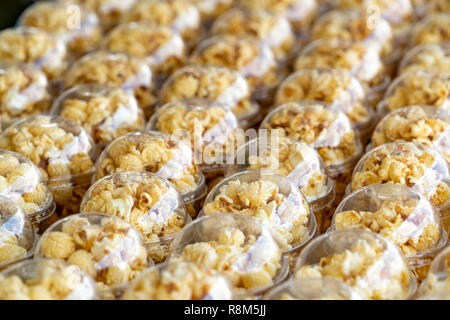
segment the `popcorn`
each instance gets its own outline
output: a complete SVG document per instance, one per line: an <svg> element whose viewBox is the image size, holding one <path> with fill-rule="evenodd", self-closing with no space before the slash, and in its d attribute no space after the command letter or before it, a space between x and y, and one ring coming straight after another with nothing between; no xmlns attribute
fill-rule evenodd
<svg viewBox="0 0 450 320"><path fill-rule="evenodd" d="M438 43L450 40L450 32L448 26L450 19L450 14L446 12L429 15L426 19L425 19L416 25L412 32L411 38L411 42L413 46L422 44L431 43Z"/></svg>
<svg viewBox="0 0 450 320"><path fill-rule="evenodd" d="M450 279L449 275L450 271L450 247L448 247L436 256L432 263L426 279L422 285L420 289L420 293L422 296L429 295L434 295L443 294L447 291L450 291Z"/></svg>
<svg viewBox="0 0 450 320"><path fill-rule="evenodd" d="M234 0L189 0L189 2L197 8L200 14L201 18L207 21L210 19L214 19L216 18L229 9L234 5Z"/></svg>
<svg viewBox="0 0 450 320"><path fill-rule="evenodd" d="M404 57L399 67L400 73L404 73L412 71L421 70L426 70L435 69L441 72L450 73L450 45L447 43L430 43L417 46L410 50Z"/></svg>

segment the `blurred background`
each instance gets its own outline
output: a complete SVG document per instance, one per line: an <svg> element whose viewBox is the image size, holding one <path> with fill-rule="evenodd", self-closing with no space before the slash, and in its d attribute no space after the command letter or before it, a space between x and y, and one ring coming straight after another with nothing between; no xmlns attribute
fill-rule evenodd
<svg viewBox="0 0 450 320"><path fill-rule="evenodd" d="M35 1L31 0L0 0L0 30L14 25L21 12L29 5Z"/></svg>

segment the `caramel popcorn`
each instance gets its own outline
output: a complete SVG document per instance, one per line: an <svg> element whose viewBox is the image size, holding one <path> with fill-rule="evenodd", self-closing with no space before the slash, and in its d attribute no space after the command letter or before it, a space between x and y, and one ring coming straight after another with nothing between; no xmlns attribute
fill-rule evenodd
<svg viewBox="0 0 450 320"><path fill-rule="evenodd" d="M60 260L40 259L35 259L16 264L0 274L0 300L90 300L95 299L97 295L95 285L92 279L88 276L76 266L67 264Z"/></svg>
<svg viewBox="0 0 450 320"><path fill-rule="evenodd" d="M192 98L198 98L210 100L218 104L227 109L231 109L243 126L248 125L248 121L256 122L259 109L258 105L250 101L250 92L249 87L245 79L235 72L225 67L200 66L182 68L173 74L166 82L161 90L160 101L162 103Z"/></svg>
<svg viewBox="0 0 450 320"><path fill-rule="evenodd" d="M338 231L319 237L307 247L300 258L295 275L296 279L309 278L323 278L328 277L342 281L354 289L365 299L377 300L406 299L413 293L411 283L414 282L406 264L397 248L390 242L371 232L360 230L348 230L346 231ZM319 255L308 251L307 248L314 248L319 251ZM327 248L316 248L321 245ZM308 253L315 256L308 257Z"/></svg>
<svg viewBox="0 0 450 320"><path fill-rule="evenodd" d="M425 195L435 206L439 208L447 205L450 199L450 187L447 181L449 174L449 170L445 159L437 152L425 146L409 142L398 142L396 143L391 143L380 146L366 154L359 162L354 171L351 184L351 189L355 191L372 184L376 184L391 183L404 185L413 189Z"/></svg>
<svg viewBox="0 0 450 320"><path fill-rule="evenodd" d="M250 36L258 39L267 46L271 48L276 59L280 61L286 61L291 55L295 45L295 38L293 32L287 19L281 15L274 14L263 10L258 10L248 11L240 9L232 9L219 17L214 23L212 27L212 34L221 35L227 34L237 36Z"/></svg>
<svg viewBox="0 0 450 320"><path fill-rule="evenodd" d="M433 261L426 279L420 289L421 295L430 295L442 293L446 291L450 291L450 247L445 248Z"/></svg>
<svg viewBox="0 0 450 320"><path fill-rule="evenodd" d="M234 5L234 0L188 0L191 4L195 6L198 10L202 19L207 20L216 18L229 9Z"/></svg>
<svg viewBox="0 0 450 320"><path fill-rule="evenodd" d="M412 45L418 45L428 43L438 43L446 41L450 41L450 31L448 27L450 20L450 13L446 12L444 13L438 13L430 15L425 19L416 25L412 33L411 38Z"/></svg>
<svg viewBox="0 0 450 320"><path fill-rule="evenodd" d="M372 142L375 147L384 144L398 141L413 142L434 148L442 153L450 164L450 115L442 110L431 106L413 106L394 111L386 116L377 126L372 136Z"/></svg>
<svg viewBox="0 0 450 320"><path fill-rule="evenodd" d="M17 27L6 29L0 32L0 60L29 64L35 68L40 69L51 79L59 75L66 66L66 47L64 42L42 30L30 27Z"/></svg>
<svg viewBox="0 0 450 320"><path fill-rule="evenodd" d="M109 53L105 51L97 51L84 56L79 60L65 73L65 88L71 88L83 84L99 84L120 87L125 90L133 91L141 107L145 109L146 113L151 113L151 107L155 102L155 98L152 85L152 73L148 65L141 59L127 55L123 53Z"/></svg>
<svg viewBox="0 0 450 320"><path fill-rule="evenodd" d="M163 262L168 254L170 244L175 234L179 232L190 220L186 212L183 201L177 191L165 180L149 173L133 171L123 171L97 181L87 192L83 199L80 212L98 212L119 217L137 229L141 234L149 250L150 257L156 262Z"/></svg>
<svg viewBox="0 0 450 320"><path fill-rule="evenodd" d="M404 73L417 70L425 70L434 69L438 70L442 72L450 73L450 44L446 43L430 43L414 47L403 59L400 66L400 72Z"/></svg>
<svg viewBox="0 0 450 320"><path fill-rule="evenodd" d="M152 69L157 81L162 83L170 74L184 65L186 58L186 48L184 42L180 36L168 28L149 25L145 23L127 23L119 26L111 31L103 43L103 47L112 52L122 52L137 57L146 61Z"/></svg>
<svg viewBox="0 0 450 320"><path fill-rule="evenodd" d="M0 112L1 121L6 128L14 122L33 115L47 112L50 107L51 101L51 96L49 90L49 81L43 72L37 69L23 65L8 64L4 65L0 65Z"/></svg>
<svg viewBox="0 0 450 320"><path fill-rule="evenodd" d="M98 214L82 214L68 217L56 223L43 234L38 244L35 256L64 260L69 264L77 266L96 281L99 288L104 289L121 285L131 280L147 266L147 255L145 247L137 231L121 219Z"/></svg>
<svg viewBox="0 0 450 320"><path fill-rule="evenodd" d="M48 32L64 42L67 46L69 52L77 56L81 55L95 48L101 39L102 33L99 23L99 19L95 13L88 11L83 7L78 5L73 1L54 1L52 2L38 2L29 7L22 15L19 19L19 25L38 28Z"/></svg>
<svg viewBox="0 0 450 320"><path fill-rule="evenodd" d="M151 268L145 271L135 280L131 284L126 290L123 298L126 300L227 300L231 299L231 289L226 279L211 269L202 265L198 264L181 261L174 261L164 265Z"/></svg>
<svg viewBox="0 0 450 320"><path fill-rule="evenodd" d="M285 251L290 251L295 249L303 244L311 238L316 230L311 230L310 223L311 216L309 207L305 199L295 186L277 175L256 173L250 172L243 172L232 176L219 184L215 188L207 197L203 210L204 215L209 215L223 213L232 213L245 215L254 218L272 229L281 247ZM286 191L286 187L290 189Z"/></svg>
<svg viewBox="0 0 450 320"><path fill-rule="evenodd" d="M127 134L127 133L144 129L145 123L143 112L133 94L122 89L100 85L81 85L69 90L61 95L54 104L51 113L69 119L83 127L88 134L90 134L96 144L101 149L118 137Z"/></svg>
<svg viewBox="0 0 450 320"><path fill-rule="evenodd" d="M180 0L140 0L133 6L125 17L125 21L132 22L132 21L141 22L145 22L157 26L162 26L171 28L175 32L180 34L187 43L192 46L197 42L202 35L202 30L200 20L200 14L196 7L188 1Z"/></svg>

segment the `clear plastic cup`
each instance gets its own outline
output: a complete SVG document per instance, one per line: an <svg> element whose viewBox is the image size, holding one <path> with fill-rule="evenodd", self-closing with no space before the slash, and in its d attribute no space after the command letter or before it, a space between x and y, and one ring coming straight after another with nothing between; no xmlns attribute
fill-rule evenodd
<svg viewBox="0 0 450 320"><path fill-rule="evenodd" d="M288 280L271 290L264 296L264 300L361 300L361 298L357 291L343 282L330 278L304 278L296 279L292 277Z"/></svg>
<svg viewBox="0 0 450 320"><path fill-rule="evenodd" d="M413 295L417 287L416 281L398 247L390 241L373 232L365 230L352 229L332 232L320 236L308 244L301 253L296 265L295 278L299 279L306 278L325 278L330 277L344 282L358 292L363 299L380 300L407 299Z"/></svg>
<svg viewBox="0 0 450 320"><path fill-rule="evenodd" d="M123 220L113 216L95 213L86 213L73 215L58 221L45 231L39 240L34 256L36 258L46 258L62 260L71 265L77 266L94 280L102 296L109 295L108 290L115 294L137 275L148 266L147 254L143 239L137 230Z"/></svg>
<svg viewBox="0 0 450 320"><path fill-rule="evenodd" d="M438 43L446 41L450 41L450 32L448 27L450 20L450 12L443 12L429 15L424 19L415 25L415 26L410 37L410 47L414 46L429 43Z"/></svg>
<svg viewBox="0 0 450 320"><path fill-rule="evenodd" d="M82 57L78 60L66 71L64 79L64 88L67 89L83 84L94 84L107 85L115 87L119 87L125 90L133 92L140 105L144 110L146 117L148 117L152 114L154 105L156 100L152 78L152 71L148 65L144 60L121 53L112 53L105 51L96 51Z"/></svg>
<svg viewBox="0 0 450 320"><path fill-rule="evenodd" d="M231 151L229 150L237 140L237 135L238 123L236 117L230 110L210 101L201 99L190 99L188 100L180 100L168 103L159 108L148 122L146 129L158 131L173 135L178 136L191 146L192 151L197 162L206 178L211 179L223 174L227 156Z"/></svg>
<svg viewBox="0 0 450 320"><path fill-rule="evenodd" d="M141 273L127 288L123 297L124 300L230 300L232 297L232 289L226 278L214 270L206 266L199 264L182 261L169 261L168 263L156 266L148 269Z"/></svg>
<svg viewBox="0 0 450 320"><path fill-rule="evenodd" d="M5 29L0 32L0 41L2 45L0 48L0 60L28 64L35 68L42 70L50 80L59 76L66 67L67 63L67 51L65 43L61 40L42 30L31 27L17 27Z"/></svg>
<svg viewBox="0 0 450 320"><path fill-rule="evenodd" d="M445 42L441 43L430 43L416 46L408 51L404 56L399 66L399 75L410 71L421 70L438 70L442 72L450 73L450 42Z"/></svg>
<svg viewBox="0 0 450 320"><path fill-rule="evenodd" d="M144 114L132 92L119 88L106 85L91 84L77 86L62 93L53 103L50 114L61 116L74 122L83 127L86 131L93 139L99 151L103 150L108 144L118 137L134 131L143 130L145 126Z"/></svg>
<svg viewBox="0 0 450 320"><path fill-rule="evenodd" d="M166 180L156 175L141 171L123 171L103 178L94 183L84 196L80 208L80 212L97 212L118 217L124 220L139 231L145 243L150 258L156 263L164 262L168 255L173 238L191 219L186 210L184 202L181 196L172 184Z"/></svg>
<svg viewBox="0 0 450 320"><path fill-rule="evenodd" d="M259 105L251 101L251 91L245 78L240 75L236 72L224 67L208 66L197 66L184 67L175 72L165 83L161 90L159 99L162 104L174 101L194 98L207 99L212 101L233 112L236 116L241 127L246 128L251 127L259 122L261 117Z"/></svg>
<svg viewBox="0 0 450 320"><path fill-rule="evenodd" d="M34 259L14 264L0 274L0 300L93 300L98 298L98 293L93 279L75 265L69 265L63 261L51 259Z"/></svg>
<svg viewBox="0 0 450 320"><path fill-rule="evenodd" d="M260 171L266 173L274 173L284 177L298 187L308 202L312 213L314 213L317 223L318 233L323 232L328 226L331 221L331 206L335 197L334 188L334 181L327 176L324 163L317 152L311 147L304 143L289 137L272 136L266 137L251 140L237 149L233 164L226 167L226 176L242 171Z"/></svg>
<svg viewBox="0 0 450 320"><path fill-rule="evenodd" d="M187 51L186 46L182 38L170 28L152 25L147 23L140 23L133 22L122 24L113 29L106 37L103 41L102 46L104 49L112 52L122 52L139 58L145 60L152 70L155 82L157 87L161 87L163 83L175 70L180 68L185 64L187 57Z"/></svg>
<svg viewBox="0 0 450 320"><path fill-rule="evenodd" d="M377 114L381 117L394 110L409 106L420 105L428 105L443 109L450 110L450 73L441 72L429 69L431 70L417 70L405 73L394 80L389 86L385 93L384 98L377 107Z"/></svg>
<svg viewBox="0 0 450 320"><path fill-rule="evenodd" d="M395 142L382 145L371 150L362 157L356 166L353 173L351 184L348 185L347 194L358 190L369 185L376 184L401 184L423 194L439 211L442 217L446 218L450 199L449 170L448 165L444 157L437 151L428 147L411 142Z"/></svg>
<svg viewBox="0 0 450 320"><path fill-rule="evenodd" d="M181 36L190 47L194 47L203 35L203 30L199 11L190 1L178 0L141 0L134 5L125 16L124 21L131 22L146 22L156 26L162 26L171 28L175 32L181 35Z"/></svg>
<svg viewBox="0 0 450 320"><path fill-rule="evenodd" d="M68 52L74 57L78 57L87 52L94 49L99 43L101 39L102 33L98 17L95 13L87 10L75 1L39 1L28 7L21 15L18 20L17 25L22 26L34 27L48 32L64 42L67 46Z"/></svg>
<svg viewBox="0 0 450 320"><path fill-rule="evenodd" d="M94 164L97 154L95 146L90 136L77 124L67 119L56 116L42 116L29 117L16 123L3 132L0 138L0 148L16 152L28 157L40 170L42 176L53 196L55 203L59 206L57 215L64 216L78 211L82 196L90 184L91 178L95 170ZM55 214L53 218L58 218Z"/></svg>
<svg viewBox="0 0 450 320"><path fill-rule="evenodd" d="M48 112L51 105L52 95L49 81L44 73L38 69L27 65L7 62L0 62L0 116L3 128L6 128L15 122L30 116Z"/></svg>
<svg viewBox="0 0 450 320"><path fill-rule="evenodd" d="M268 228L253 219L243 215L229 214L218 214L199 218L189 225L176 237L171 256L171 260L181 260L189 262L195 262L215 270L224 275L229 281L237 298L254 298L262 295L267 290L284 280L288 273L287 261L283 256L279 245Z"/></svg>
<svg viewBox="0 0 450 320"><path fill-rule="evenodd" d="M309 206L305 198L296 185L280 175L255 171L244 171L229 176L216 185L208 195L206 199L200 216L219 215L226 213L231 213L248 216L271 228L285 255L299 250L315 236L317 229L315 218L311 213Z"/></svg>
<svg viewBox="0 0 450 320"><path fill-rule="evenodd" d="M433 261L427 276L425 280L422 284L419 291L420 295L433 295L445 292L446 291L450 291L450 247L448 247L437 255Z"/></svg>
<svg viewBox="0 0 450 320"><path fill-rule="evenodd" d="M372 231L388 239L397 245L405 257L414 275L419 282L425 278L432 260L436 255L447 243L448 237L447 233L442 227L439 214L432 204L420 193L403 185L393 184L373 184L356 191L344 199L336 209L330 231L353 229L363 229Z"/></svg>
<svg viewBox="0 0 450 320"><path fill-rule="evenodd" d="M322 68L307 68L296 72L284 80L277 89L275 100L276 105L281 105L289 102L305 100L311 100L322 101L339 110L345 113L352 123L364 143L369 138L373 128L374 122L374 113L371 107L366 104L367 93L363 85L348 71L342 69Z"/></svg>
<svg viewBox="0 0 450 320"><path fill-rule="evenodd" d="M181 195L186 204L189 214L195 217L198 211L206 192L206 187L203 175L194 161L193 154L190 147L176 137L164 133L153 131L145 132L134 132L118 138L108 145L99 157L96 163L96 173L94 179L97 180L108 175L118 172L125 171L146 171L155 174L172 182Z"/></svg>
<svg viewBox="0 0 450 320"><path fill-rule="evenodd" d="M396 110L388 114L379 122L372 135L371 143L373 147L377 147L383 144L399 141L413 142L425 145L434 148L442 154L450 164L450 112L431 106L412 106Z"/></svg>
<svg viewBox="0 0 450 320"><path fill-rule="evenodd" d="M37 238L31 221L18 205L9 199L3 196L0 196L0 270L3 270L13 263L26 259L32 256L35 246Z"/></svg>

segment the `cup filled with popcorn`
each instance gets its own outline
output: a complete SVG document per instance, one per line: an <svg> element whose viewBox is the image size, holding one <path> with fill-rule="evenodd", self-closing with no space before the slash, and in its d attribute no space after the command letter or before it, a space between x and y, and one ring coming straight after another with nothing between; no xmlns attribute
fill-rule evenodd
<svg viewBox="0 0 450 320"><path fill-rule="evenodd" d="M410 45L413 46L430 43L439 43L447 41L450 41L450 32L448 26L450 19L450 12L443 12L429 15L424 19L415 25L415 26L410 37Z"/></svg>
<svg viewBox="0 0 450 320"><path fill-rule="evenodd" d="M431 295L438 295L450 291L450 247L448 247L437 255L433 261L427 276L425 280L422 284L419 290L420 295L424 296ZM448 294L447 297L448 300Z"/></svg>
<svg viewBox="0 0 450 320"><path fill-rule="evenodd" d="M438 70L442 72L450 73L450 42L444 42L440 43L428 43L416 46L408 51L404 56L399 66L399 73L401 74L412 71L419 70Z"/></svg>

